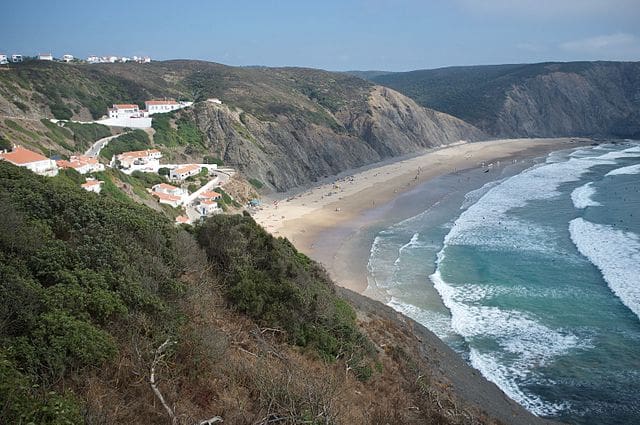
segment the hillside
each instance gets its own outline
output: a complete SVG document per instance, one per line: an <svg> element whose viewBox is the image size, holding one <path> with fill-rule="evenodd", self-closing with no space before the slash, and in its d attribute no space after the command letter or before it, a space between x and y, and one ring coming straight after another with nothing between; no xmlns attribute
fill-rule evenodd
<svg viewBox="0 0 640 425"><path fill-rule="evenodd" d="M574 62L562 63L457 67L386 74L371 77L371 81L390 87L410 97L423 106L445 112L473 124L493 136L506 137L604 136L636 138L640 136L640 62Z"/></svg>
<svg viewBox="0 0 640 425"><path fill-rule="evenodd" d="M72 142L65 146L48 136L41 118L88 120L103 115L110 104L124 101L142 104L146 99L167 97L195 100L196 104L189 110L171 114L163 131L184 132L184 137L160 137L160 143L168 156L191 158L213 157L276 190L284 190L353 168L391 157L461 140L476 140L486 137L480 130L448 115L423 108L405 96L346 74L299 68L241 68L200 61L167 61L148 64L108 64L94 65L27 62L0 73L0 128L5 138L18 141L39 150L50 149L63 155L69 155L75 147ZM19 124L25 131L13 131L7 119ZM213 96L225 102L221 105L205 101Z"/></svg>
<svg viewBox="0 0 640 425"><path fill-rule="evenodd" d="M162 215L128 200L84 192L65 173L53 178L40 177L5 162L0 164L0 416L5 423L74 424L151 423L195 424L207 419L231 424L304 423L343 424L365 423L450 424L545 424L508 399L426 329L381 304L335 287L320 266L296 250L286 239L270 236L248 216L215 216L196 228L177 228Z"/></svg>

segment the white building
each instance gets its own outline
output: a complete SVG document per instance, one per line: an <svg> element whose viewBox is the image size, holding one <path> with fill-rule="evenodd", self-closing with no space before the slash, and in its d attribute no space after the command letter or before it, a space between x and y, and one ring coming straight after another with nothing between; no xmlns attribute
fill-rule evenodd
<svg viewBox="0 0 640 425"><path fill-rule="evenodd" d="M58 168L56 162L37 153L24 148L20 146L14 146L12 151L7 153L0 153L0 160L5 160L15 165L25 167L38 174L48 176L54 176L58 174Z"/></svg>
<svg viewBox="0 0 640 425"><path fill-rule="evenodd" d="M153 185L152 190L153 192L169 194L170 195L178 196L182 197L186 194L184 189L171 185L164 183Z"/></svg>
<svg viewBox="0 0 640 425"><path fill-rule="evenodd" d="M8 64L8 58L6 54L0 54L0 65Z"/></svg>
<svg viewBox="0 0 640 425"><path fill-rule="evenodd" d="M64 54L62 57L62 61L65 62L72 62L74 59L73 55L68 54Z"/></svg>
<svg viewBox="0 0 640 425"><path fill-rule="evenodd" d="M215 201L221 199L222 199L222 195L220 193L213 191L207 191L203 192L198 195L198 199L203 200L211 200Z"/></svg>
<svg viewBox="0 0 640 425"><path fill-rule="evenodd" d="M145 102L145 107L148 115L159 113L169 112L175 110L180 109L184 107L183 103L180 103L174 100L150 100Z"/></svg>
<svg viewBox="0 0 640 425"><path fill-rule="evenodd" d="M53 57L51 53L40 53L39 55L38 53L37 59L43 61L53 61Z"/></svg>
<svg viewBox="0 0 640 425"><path fill-rule="evenodd" d="M99 57L95 55L90 55L92 56L88 56L86 60L88 64L95 64L100 63L100 59Z"/></svg>
<svg viewBox="0 0 640 425"><path fill-rule="evenodd" d="M175 221L176 223L176 225L185 224L191 224L191 220L188 216L184 215L183 215L176 217Z"/></svg>
<svg viewBox="0 0 640 425"><path fill-rule="evenodd" d="M108 109L109 118L125 118L140 117L141 115L138 105L134 104L113 104L112 108Z"/></svg>
<svg viewBox="0 0 640 425"><path fill-rule="evenodd" d="M22 55L18 54L12 54L11 58L11 62L14 63L18 63L23 62L23 58Z"/></svg>
<svg viewBox="0 0 640 425"><path fill-rule="evenodd" d="M152 195L157 198L159 202L165 204L169 205L173 207L179 207L182 203L182 197L173 195L166 194L161 192L153 192Z"/></svg>
<svg viewBox="0 0 640 425"><path fill-rule="evenodd" d="M210 98L208 99L207 100L207 101L213 103L221 105L222 103L222 101L220 99L216 98Z"/></svg>
<svg viewBox="0 0 640 425"><path fill-rule="evenodd" d="M218 206L217 202L210 200L201 200L195 207L196 211L202 216L206 216L214 214L221 211L221 210Z"/></svg>
<svg viewBox="0 0 640 425"><path fill-rule="evenodd" d="M202 168L200 165L194 164L187 164L189 165L178 166L177 168L170 170L170 179L180 181L184 180L189 177L199 174Z"/></svg>
<svg viewBox="0 0 640 425"><path fill-rule="evenodd" d="M99 193L101 192L102 184L105 182L93 179L87 179L86 183L81 184L81 187L86 190L92 192Z"/></svg>
<svg viewBox="0 0 640 425"><path fill-rule="evenodd" d="M81 174L85 174L89 173L94 172L104 171L105 168L103 164L99 163L97 159L95 158L94 158L81 155L77 156L71 156L69 161L64 160L60 160L56 161L58 168L71 168L77 171Z"/></svg>
<svg viewBox="0 0 640 425"><path fill-rule="evenodd" d="M137 170L142 171L147 171L156 172L160 168L159 161L162 156L161 151L154 149L150 149L150 150L126 152L113 157L111 163L111 167L115 167L119 162L119 167L125 172L132 172Z"/></svg>

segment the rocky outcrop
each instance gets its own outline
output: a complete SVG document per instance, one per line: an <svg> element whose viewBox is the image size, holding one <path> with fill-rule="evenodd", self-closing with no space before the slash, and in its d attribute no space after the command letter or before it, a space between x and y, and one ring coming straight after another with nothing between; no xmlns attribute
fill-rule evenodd
<svg viewBox="0 0 640 425"><path fill-rule="evenodd" d="M331 117L337 125L329 126L315 123L295 114L279 115L273 120L262 120L249 113L222 105L205 102L196 105L193 112L195 122L203 133L212 153L222 159L224 163L239 169L246 175L258 179L279 192L315 181L320 178L395 156L416 152L422 149L443 145L463 140L476 140L486 137L480 130L446 114L423 108L410 99L390 89L375 86L371 89L366 105L362 110L345 107L335 112Z"/></svg>

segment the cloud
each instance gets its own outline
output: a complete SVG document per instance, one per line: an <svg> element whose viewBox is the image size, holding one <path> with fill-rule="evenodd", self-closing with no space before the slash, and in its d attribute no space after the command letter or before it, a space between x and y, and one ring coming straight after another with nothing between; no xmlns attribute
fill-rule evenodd
<svg viewBox="0 0 640 425"><path fill-rule="evenodd" d="M566 51L582 53L597 53L628 52L636 51L640 52L640 38L632 34L622 33L614 33L616 34L603 35L569 41L560 44L560 48Z"/></svg>

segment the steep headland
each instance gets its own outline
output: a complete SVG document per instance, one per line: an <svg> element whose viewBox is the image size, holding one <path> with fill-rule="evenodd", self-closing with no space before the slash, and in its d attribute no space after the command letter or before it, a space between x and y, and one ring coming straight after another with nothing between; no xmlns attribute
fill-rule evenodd
<svg viewBox="0 0 640 425"><path fill-rule="evenodd" d="M423 106L448 113L474 125L495 137L611 136L629 138L640 138L640 62L570 62L509 65L458 67L385 74L357 74L368 77L372 81L392 88L410 97Z"/></svg>

